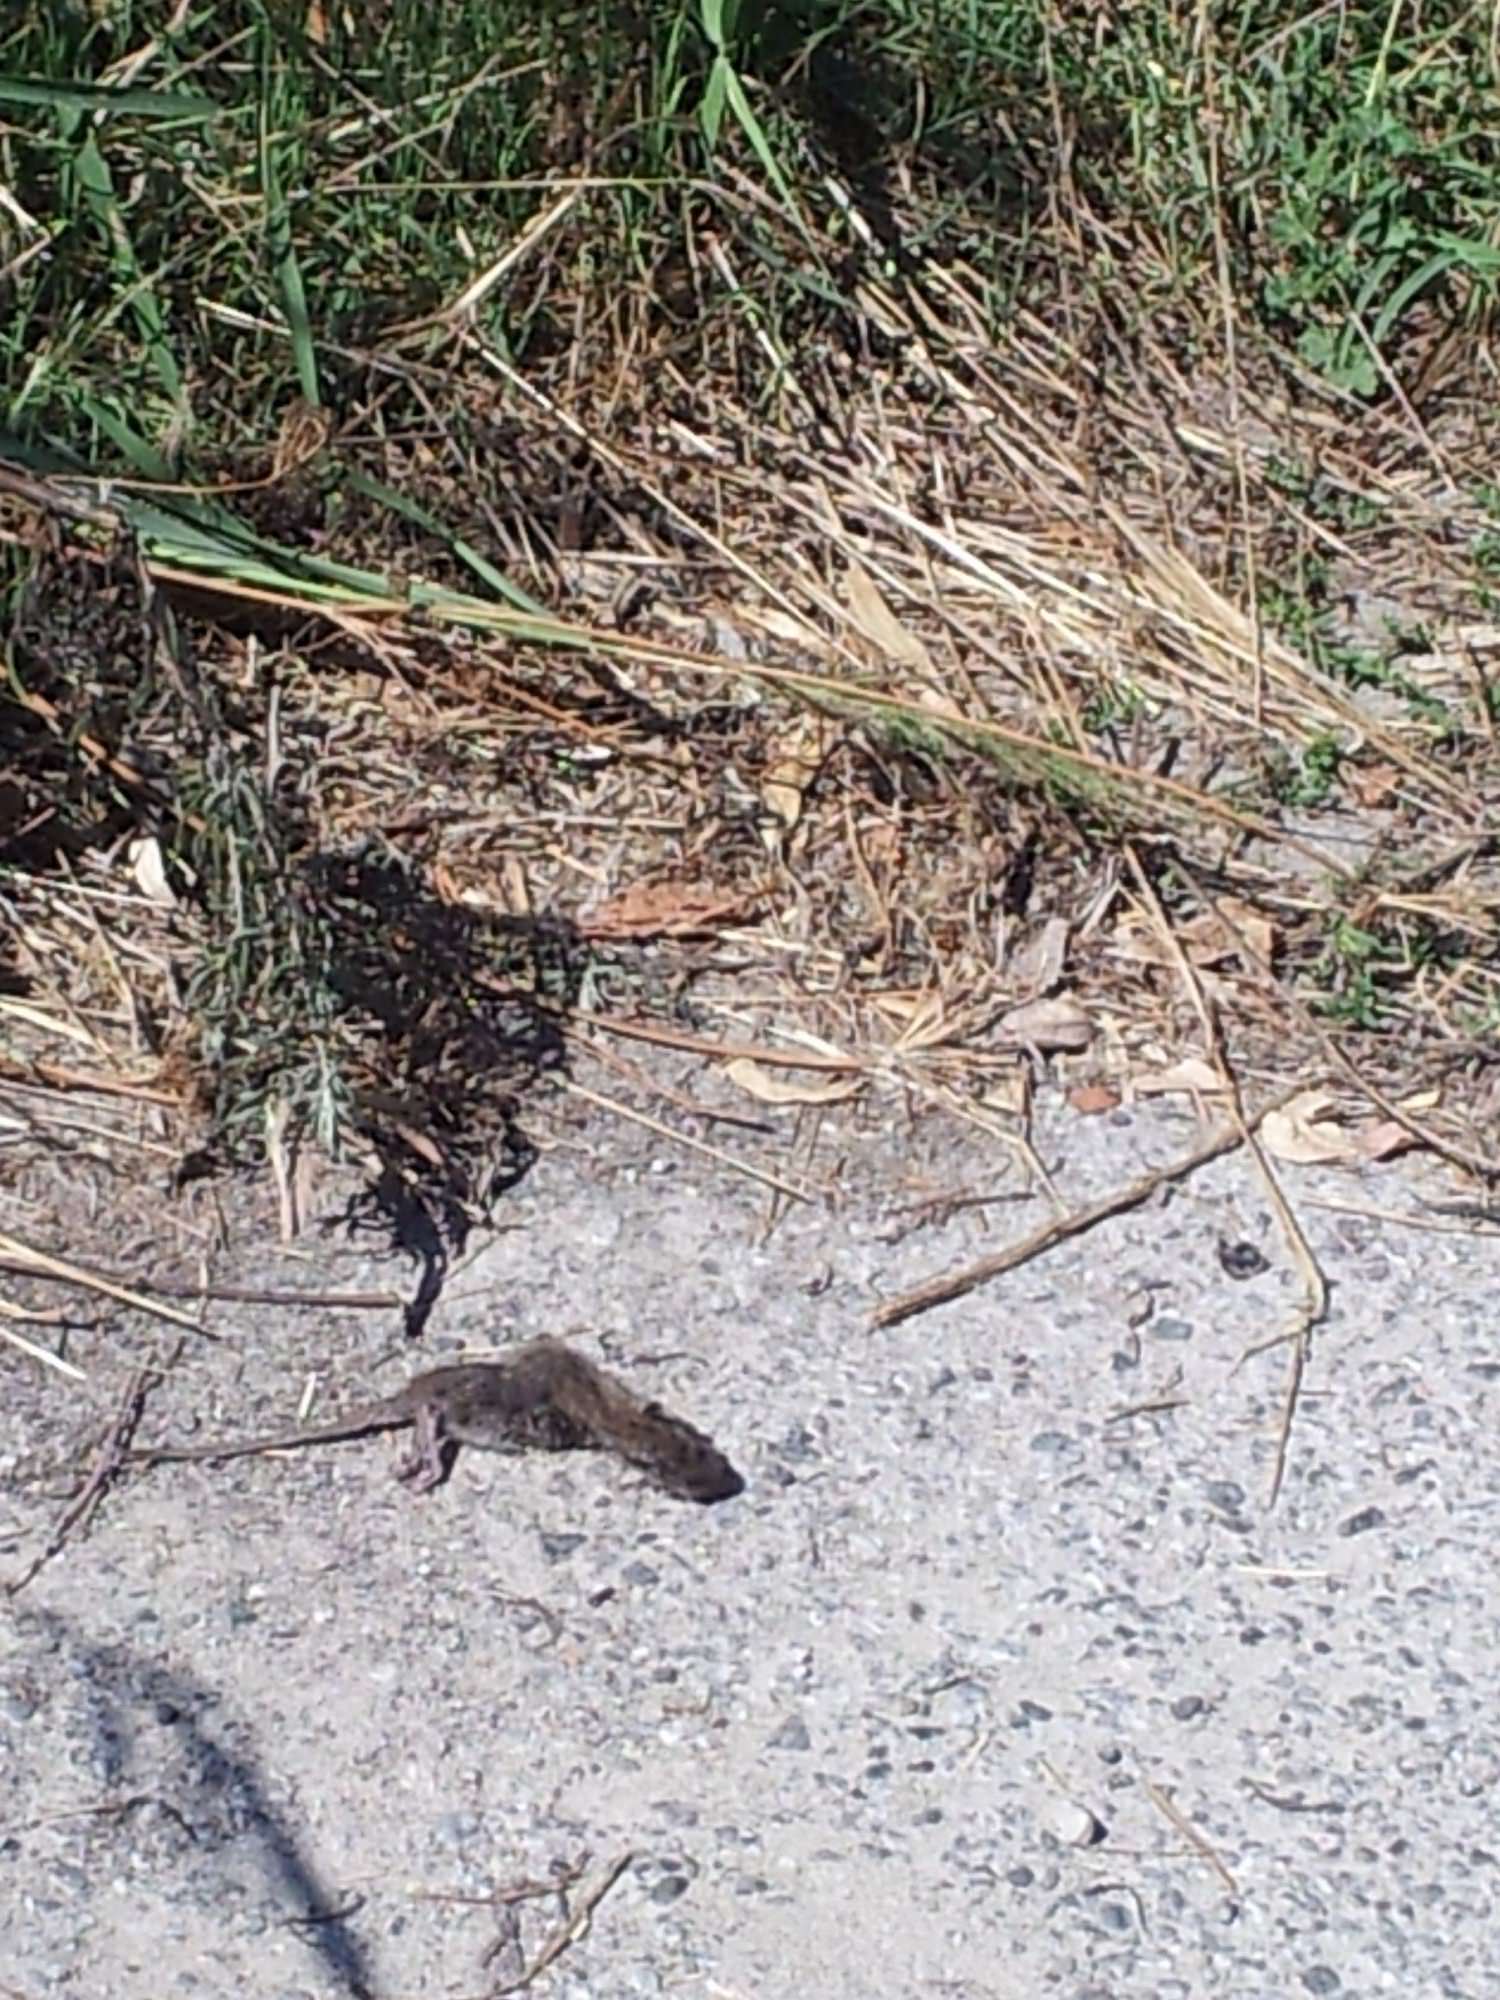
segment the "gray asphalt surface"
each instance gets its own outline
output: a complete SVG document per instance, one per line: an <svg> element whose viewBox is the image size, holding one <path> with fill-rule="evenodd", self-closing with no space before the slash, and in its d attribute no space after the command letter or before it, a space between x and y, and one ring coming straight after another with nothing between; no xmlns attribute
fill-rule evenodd
<svg viewBox="0 0 1500 2000"><path fill-rule="evenodd" d="M150 1405L142 1434L219 1436L292 1418L306 1371L319 1369L329 1412L457 1349L559 1331L719 1437L748 1479L746 1495L717 1509L684 1506L596 1456L462 1457L447 1487L417 1499L390 1480L390 1439L138 1475L4 1613L0 1651L0 1993L108 1996L476 1996L505 1990L558 1935L564 1912L610 1886L532 1991L572 2000L1056 1996L1485 1996L1499 1991L1500 1622L1495 1574L1496 1240L1337 1213L1315 1198L1406 1210L1449 1187L1433 1165L1287 1173L1287 1185L1334 1292L1294 1424L1281 1502L1266 1511L1287 1354L1241 1355L1288 1322L1300 1288L1249 1163L1239 1154L954 1304L883 1332L867 1322L877 1300L1030 1230L1050 1212L1040 1194L914 1224L924 1196L1015 1191L1004 1155L936 1131L885 1139L849 1130L854 1194L835 1208L794 1207L768 1237L763 1192L621 1130L547 1155L506 1211L513 1223L453 1278L419 1354L401 1354L396 1315L227 1308ZM91 1383L72 1393L12 1355L0 1443L0 1560L14 1575L58 1512L36 1468L68 1454L160 1332L118 1315L70 1347ZM1187 1114L1156 1110L1045 1122L1038 1147L1078 1204L1194 1143ZM350 1288L410 1281L337 1245L308 1242L221 1273L241 1281ZM1230 1277L1219 1244L1257 1246L1269 1268Z"/></svg>

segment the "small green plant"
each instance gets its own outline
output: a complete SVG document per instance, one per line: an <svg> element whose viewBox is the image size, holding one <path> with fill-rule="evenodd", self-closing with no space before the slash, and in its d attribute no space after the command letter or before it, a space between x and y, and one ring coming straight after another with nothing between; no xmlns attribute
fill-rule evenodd
<svg viewBox="0 0 1500 2000"><path fill-rule="evenodd" d="M1374 1032L1387 1026L1386 1004L1378 974L1387 951L1382 939L1341 913L1335 920L1329 939L1313 968L1313 978L1322 990L1316 1005L1317 1011L1344 1025Z"/></svg>
<svg viewBox="0 0 1500 2000"><path fill-rule="evenodd" d="M1092 736L1129 725L1148 716L1149 706L1144 690L1126 678L1099 685L1083 708L1080 719L1084 730Z"/></svg>
<svg viewBox="0 0 1500 2000"><path fill-rule="evenodd" d="M1354 690L1379 689L1403 701L1410 718L1428 726L1436 742L1451 743L1461 737L1462 723L1447 703L1431 693L1400 667L1401 658L1428 652L1431 638L1421 625L1403 628L1388 619L1382 645L1338 634L1328 566L1321 558L1304 558L1291 584L1267 578L1258 597L1266 628L1297 647L1318 670Z"/></svg>
<svg viewBox="0 0 1500 2000"><path fill-rule="evenodd" d="M1492 614L1500 604L1500 490L1488 484L1478 487L1473 496L1488 518L1496 522L1496 527L1481 530L1473 539L1469 553L1478 575L1475 595L1480 610Z"/></svg>
<svg viewBox="0 0 1500 2000"><path fill-rule="evenodd" d="M1405 919L1391 922L1358 921L1345 911L1335 915L1326 942L1311 971L1314 982L1320 989L1316 1011L1349 1027L1371 1032L1386 1030L1392 1025L1402 993L1422 974L1448 975L1465 961L1467 946L1453 934L1426 921Z"/></svg>
<svg viewBox="0 0 1500 2000"><path fill-rule="evenodd" d="M1333 733L1324 733L1314 737L1295 753L1278 750L1271 757L1270 785L1273 796L1289 807L1306 809L1326 804L1336 787L1346 753Z"/></svg>
<svg viewBox="0 0 1500 2000"><path fill-rule="evenodd" d="M1382 506L1374 497L1334 483L1311 466L1272 453L1263 471L1267 487L1273 492L1289 500L1311 519L1331 526L1341 534L1350 534L1376 525L1382 517Z"/></svg>
<svg viewBox="0 0 1500 2000"><path fill-rule="evenodd" d="M1493 118L1486 107L1492 63L1474 10L1459 6L1438 9L1448 19L1406 23L1398 12L1356 7L1336 17L1314 16L1287 42L1281 87L1272 89L1264 143L1277 149L1274 166L1267 153L1268 239L1277 263L1264 282L1264 304L1291 329L1303 359L1335 387L1364 398L1380 394L1388 374L1387 354L1406 313L1423 297L1443 293L1460 312L1481 313L1498 292L1500 257L1491 237L1497 212Z"/></svg>

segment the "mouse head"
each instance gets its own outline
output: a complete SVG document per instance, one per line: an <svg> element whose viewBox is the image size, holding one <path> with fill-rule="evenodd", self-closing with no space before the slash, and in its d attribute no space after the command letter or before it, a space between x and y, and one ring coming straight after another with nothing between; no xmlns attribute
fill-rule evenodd
<svg viewBox="0 0 1500 2000"><path fill-rule="evenodd" d="M658 1447L652 1456L651 1471L662 1488L675 1496L707 1504L735 1497L744 1490L744 1480L711 1440L691 1425L663 1410L659 1403L646 1404L643 1414L658 1435Z"/></svg>

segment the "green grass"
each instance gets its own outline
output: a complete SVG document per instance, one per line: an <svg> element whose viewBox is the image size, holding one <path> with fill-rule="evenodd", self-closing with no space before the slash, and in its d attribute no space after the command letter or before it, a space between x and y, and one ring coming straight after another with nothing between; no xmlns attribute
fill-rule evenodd
<svg viewBox="0 0 1500 2000"><path fill-rule="evenodd" d="M472 0L351 10L329 5L327 42L308 42L302 5L245 1L200 12L120 89L110 81L160 24L153 9L34 4L0 38L0 173L46 241L8 230L13 305L0 330L0 371L11 428L143 477L262 432L267 409L292 392L336 401L356 350L394 323L443 306L537 211L538 181L587 168L610 184L587 197L561 244L590 306L683 255L706 217L733 226L755 263L757 300L776 330L816 310L835 281L817 252L793 262L754 200L840 238L818 181L830 164L877 195L898 162L914 172L925 201L908 253L965 257L1003 312L1036 282L1032 260L1062 192L1076 203L1085 252L1079 279L1138 327L1168 306L1206 324L1222 259L1238 313L1341 391L1376 396L1412 315L1433 304L1478 324L1500 281L1500 172L1489 15L1473 4L1309 10L1245 5L1205 37L1199 12L1170 3L1128 8L1110 19L1013 0L888 7L678 5L642 11ZM523 361L571 337L547 290L526 267L480 308L486 332ZM727 215L722 170L733 163L735 200ZM1066 145L1071 187L1059 186L1059 142Z"/></svg>
<svg viewBox="0 0 1500 2000"><path fill-rule="evenodd" d="M889 422L910 518L946 530L945 509L1090 523L1099 494L1173 546L1180 523L1207 580L1289 646L1339 701L1380 698L1416 755L1464 772L1500 706L1493 685L1435 693L1403 664L1428 638L1416 615L1375 641L1341 615L1348 561L1373 561L1436 446L1407 420L1413 357L1445 328L1485 340L1500 286L1500 134L1492 11L1472 4L1210 9L1157 0L1107 13L1020 0L582 5L533 0L324 0L320 39L305 0L233 0L195 10L164 40L164 9L123 0L31 0L0 29L0 460L123 482L123 511L141 549L157 563L324 605L406 596L435 632L484 627L568 653L509 521L533 456L628 516L667 517L706 566L803 536L755 513L780 478L807 486ZM285 894L319 842L290 774L261 768L262 687L181 715L182 755L159 773L160 822L207 939L189 989L224 1133L247 1142L275 1105L332 1147L355 1102L346 932L335 904ZM1161 675L1156 655L1100 660L1065 627L1019 714L981 714L992 735L886 703L883 664L823 708L895 750L980 763L1102 844L1191 798L1165 783L1185 744L1213 766L1226 708L1250 732L1251 688ZM12 647L11 670L59 709L58 741L120 743L179 696L160 655L37 671L34 648ZM1245 812L1314 811L1338 801L1357 732L1288 699L1238 766L1258 787ZM1343 1025L1383 1027L1426 959L1378 925L1331 913L1312 982ZM633 445L659 421L717 439L745 517L721 520L667 446L659 472L608 443L623 411ZM1500 594L1500 503L1473 483L1453 501L1480 608ZM278 437L300 403L337 421L340 445L271 480ZM1180 442L1228 409L1256 444L1234 478ZM0 545L0 593L14 616L31 586L36 552L16 537ZM1044 473L1014 502L993 468L1033 437ZM466 939L458 960L504 968L508 946ZM115 836L127 798L118 785L88 837ZM1051 475L1045 445L1063 438L1084 470ZM1137 598L1143 649L1163 621ZM565 746L551 755L560 785L577 775ZM830 590L849 548L830 533ZM1062 595L1089 589L1059 556Z"/></svg>

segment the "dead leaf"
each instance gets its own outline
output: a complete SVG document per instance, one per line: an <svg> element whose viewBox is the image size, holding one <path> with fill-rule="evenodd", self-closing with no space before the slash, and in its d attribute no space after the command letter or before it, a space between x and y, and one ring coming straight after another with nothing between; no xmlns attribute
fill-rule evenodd
<svg viewBox="0 0 1500 2000"><path fill-rule="evenodd" d="M804 715L774 740L772 757L761 785L761 798L789 834L795 829L802 815L805 791L821 767L825 748L824 725L818 720Z"/></svg>
<svg viewBox="0 0 1500 2000"><path fill-rule="evenodd" d="M940 1045L950 1032L948 1018L942 995L925 989L915 994L905 995L890 993L879 996L878 1003L887 1014L895 1017L901 1024L892 1048L894 1053L908 1053Z"/></svg>
<svg viewBox="0 0 1500 2000"><path fill-rule="evenodd" d="M1060 979L1065 965L1070 926L1065 918L1053 917L1048 919L1037 934L1033 935L1009 963L1007 971L1016 986L1039 994L1049 991Z"/></svg>
<svg viewBox="0 0 1500 2000"><path fill-rule="evenodd" d="M1081 1115L1090 1116L1100 1115L1118 1107L1121 1101L1119 1092L1109 1085L1097 1084L1081 1085L1067 1092L1066 1100L1073 1109Z"/></svg>
<svg viewBox="0 0 1500 2000"><path fill-rule="evenodd" d="M903 625L868 572L861 564L851 558L847 567L844 590L845 601L862 631L888 658L913 669L923 676L935 678L935 667L925 643Z"/></svg>
<svg viewBox="0 0 1500 2000"><path fill-rule="evenodd" d="M1356 1137L1357 1150L1361 1157L1371 1161L1383 1161L1423 1147L1424 1142L1393 1119L1383 1119L1360 1127Z"/></svg>
<svg viewBox="0 0 1500 2000"><path fill-rule="evenodd" d="M1024 1063L1018 1063L1013 1069L1000 1077L985 1090L979 1101L983 1108L1007 1115L1021 1117L1026 1115L1030 1107L1031 1091L1030 1080Z"/></svg>
<svg viewBox="0 0 1500 2000"><path fill-rule="evenodd" d="M1278 937L1275 926L1251 906L1232 897L1219 897L1217 907L1205 910L1174 929L1173 938L1191 965L1202 970L1224 960L1252 956L1256 961L1270 963ZM1116 928L1116 944L1133 962L1170 966L1173 955L1150 913L1134 908L1125 914Z"/></svg>
<svg viewBox="0 0 1500 2000"><path fill-rule="evenodd" d="M155 837L147 836L132 841L126 851L132 875L138 887L148 900L162 908L174 908L178 902L166 875L160 844Z"/></svg>
<svg viewBox="0 0 1500 2000"><path fill-rule="evenodd" d="M1180 1093L1195 1094L1222 1092L1226 1089L1225 1080L1213 1066L1201 1057L1190 1056L1164 1069L1132 1077L1132 1088L1140 1095Z"/></svg>
<svg viewBox="0 0 1500 2000"><path fill-rule="evenodd" d="M998 1023L999 1033L1011 1044L1035 1048L1043 1053L1076 1052L1088 1047L1096 1029L1092 1018L1075 999L1065 993L1027 1002L1008 1011Z"/></svg>
<svg viewBox="0 0 1500 2000"><path fill-rule="evenodd" d="M1330 1092L1314 1089L1302 1093L1278 1109L1268 1112L1261 1125L1261 1137L1268 1150L1277 1158L1295 1164L1347 1163L1360 1157L1357 1143L1346 1130L1335 1123L1335 1102Z"/></svg>
<svg viewBox="0 0 1500 2000"><path fill-rule="evenodd" d="M1190 962L1195 965L1206 967L1226 958L1243 957L1247 951L1260 963L1270 963L1278 937L1274 924L1251 906L1235 898L1222 895L1213 908L1203 911L1186 925L1179 935Z"/></svg>
<svg viewBox="0 0 1500 2000"><path fill-rule="evenodd" d="M1425 1148L1426 1140L1412 1133L1394 1117L1366 1122L1357 1132L1357 1144L1361 1156L1372 1161L1379 1161L1395 1157L1406 1152ZM1413 1117L1436 1108L1441 1100L1441 1090L1428 1088L1411 1094L1399 1101L1399 1108Z"/></svg>
<svg viewBox="0 0 1500 2000"><path fill-rule="evenodd" d="M917 684L917 701L930 711L958 719L964 713L943 687L935 664L926 643L900 620L867 570L855 560L849 559L844 582L844 599L862 634L885 659L908 669Z"/></svg>
<svg viewBox="0 0 1500 2000"><path fill-rule="evenodd" d="M640 938L654 936L690 936L717 930L727 923L746 920L758 907L765 893L760 888L736 891L667 879L634 883L584 917L579 927L582 935L593 938Z"/></svg>
<svg viewBox="0 0 1500 2000"><path fill-rule="evenodd" d="M761 1102L776 1105L821 1105L844 1101L858 1093L864 1087L862 1078L825 1078L820 1081L804 1080L765 1068L753 1058L738 1057L723 1065L724 1074L739 1087Z"/></svg>
<svg viewBox="0 0 1500 2000"><path fill-rule="evenodd" d="M786 645L827 657L835 657L837 649L812 625L776 607L745 605L736 608L736 616L745 624Z"/></svg>
<svg viewBox="0 0 1500 2000"><path fill-rule="evenodd" d="M1359 804L1367 808L1377 807L1386 803L1399 787L1402 774L1396 767L1387 763L1378 763L1365 766L1349 763L1342 768L1339 775L1342 784Z"/></svg>

